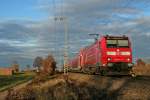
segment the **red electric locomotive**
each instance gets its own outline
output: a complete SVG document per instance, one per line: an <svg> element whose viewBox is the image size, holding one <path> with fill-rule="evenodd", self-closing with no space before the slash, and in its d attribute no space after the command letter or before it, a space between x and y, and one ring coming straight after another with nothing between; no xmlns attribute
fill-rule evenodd
<svg viewBox="0 0 150 100"><path fill-rule="evenodd" d="M69 69L77 69L84 72L93 73L99 73L99 72L103 75L107 73L120 73L118 74L125 73L131 73L134 77L134 73L132 73L132 66L133 68L132 58L132 54L131 43L128 37L126 36L111 36L108 35L104 36L99 39L93 44L80 50L80 51L76 56L74 59L69 62Z"/></svg>

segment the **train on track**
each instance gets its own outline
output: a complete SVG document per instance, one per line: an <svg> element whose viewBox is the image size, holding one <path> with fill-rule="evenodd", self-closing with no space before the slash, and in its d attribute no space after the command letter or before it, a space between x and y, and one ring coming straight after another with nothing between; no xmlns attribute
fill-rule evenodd
<svg viewBox="0 0 150 100"><path fill-rule="evenodd" d="M117 74L122 75L126 74L130 75L135 76L135 75L132 70L133 65L132 58L132 50L131 43L129 37L125 36L126 35L120 36L113 36L105 35L107 36L103 36L95 41L96 42L86 47L81 49L75 57L69 61L69 71L77 71L92 74L100 73L102 75L113 74Z"/></svg>

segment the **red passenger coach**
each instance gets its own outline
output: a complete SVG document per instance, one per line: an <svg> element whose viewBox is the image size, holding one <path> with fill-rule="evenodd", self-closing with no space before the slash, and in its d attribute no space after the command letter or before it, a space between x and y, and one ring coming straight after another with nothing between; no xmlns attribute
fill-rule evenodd
<svg viewBox="0 0 150 100"><path fill-rule="evenodd" d="M120 73L124 72L127 73L132 72L132 68L133 64L132 61L132 54L131 43L128 37L126 36L109 36L107 35L102 37L96 41L91 45L80 50L80 51L73 60L70 61L70 65L69 67L70 69L74 69L75 68L80 70L84 72L92 73L96 73L100 72L102 74L115 72Z"/></svg>

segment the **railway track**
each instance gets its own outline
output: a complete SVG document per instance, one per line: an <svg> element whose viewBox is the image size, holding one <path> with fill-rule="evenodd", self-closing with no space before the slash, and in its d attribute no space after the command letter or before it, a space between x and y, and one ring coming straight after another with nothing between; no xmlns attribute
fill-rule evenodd
<svg viewBox="0 0 150 100"><path fill-rule="evenodd" d="M118 74L114 73L110 73L105 75L101 75L100 73L95 73L93 74L89 73L85 73L78 71L71 71L68 73L76 73L88 75L92 75L101 76L114 77L131 77L135 78L137 76L135 76L124 74L116 73ZM147 77L145 76L141 76L140 74L140 77ZM138 75L138 77L139 77L139 76Z"/></svg>

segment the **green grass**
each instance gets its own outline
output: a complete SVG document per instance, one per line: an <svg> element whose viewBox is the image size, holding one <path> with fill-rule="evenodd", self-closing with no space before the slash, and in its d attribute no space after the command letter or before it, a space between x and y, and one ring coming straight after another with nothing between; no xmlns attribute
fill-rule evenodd
<svg viewBox="0 0 150 100"><path fill-rule="evenodd" d="M28 75L21 73L16 74L11 76L0 76L0 91L3 91L10 88L14 86L22 83L32 79L33 77L33 75Z"/></svg>

